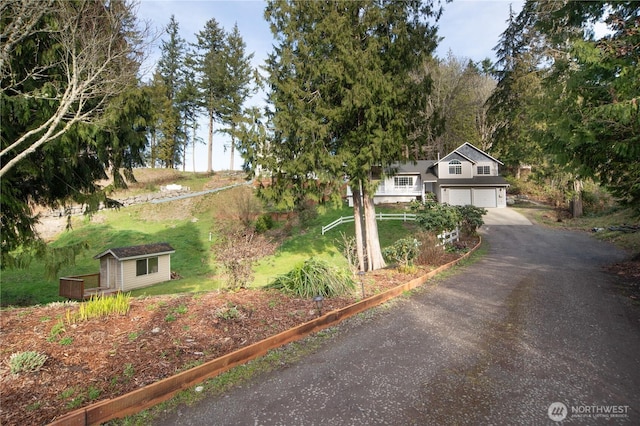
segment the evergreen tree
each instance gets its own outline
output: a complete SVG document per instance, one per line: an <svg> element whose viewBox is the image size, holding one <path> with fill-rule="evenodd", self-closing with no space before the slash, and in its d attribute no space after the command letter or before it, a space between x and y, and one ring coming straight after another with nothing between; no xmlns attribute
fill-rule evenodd
<svg viewBox="0 0 640 426"><path fill-rule="evenodd" d="M431 2L409 1L404 2L367 0L348 2L331 1L301 2L275 0L268 3L266 14L276 38L277 45L267 61L274 133L267 150L256 157L261 165L271 173L271 185L262 189L262 195L289 205L300 205L308 199L318 202L341 199L343 178L347 178L354 194L354 202L363 209L354 209L355 223L363 223L362 232L358 234L358 248L362 271L384 267L378 237L373 198L375 191L373 171L406 157L408 138L407 120L415 103L415 87L409 75L435 47L435 29L426 24L426 18L438 14L431 7ZM362 198L355 196L361 188Z"/></svg>
<svg viewBox="0 0 640 426"><path fill-rule="evenodd" d="M228 88L227 70L225 50L225 33L216 20L212 18L206 22L204 29L196 34L197 42L195 46L197 54L196 59L196 68L199 78L199 87L202 105L206 111L208 123L207 158L207 172L211 173L213 169L213 145L214 123L221 120L225 113L225 108L228 104L227 100Z"/></svg>
<svg viewBox="0 0 640 426"><path fill-rule="evenodd" d="M192 134L191 146L192 145L193 170L195 173L195 149L198 139L196 132L198 127L198 113L202 105L197 84L195 68L195 52L189 52L184 61L184 67L182 71L184 76L184 83L179 92L177 98L177 107L180 112L181 120L182 133L184 137L184 143L182 151L183 156L182 161L183 171L185 170L186 164L186 155L189 142L189 134Z"/></svg>
<svg viewBox="0 0 640 426"><path fill-rule="evenodd" d="M541 63L541 55L538 42L539 38L532 23L535 7L526 3L520 14L516 16L511 9L507 28L502 34L499 44L494 48L497 58L495 74L498 80L496 89L488 100L488 114L489 120L494 129L492 152L499 157L509 171L517 175L521 165L541 163L543 155L538 139L534 137L532 130L540 124L535 122L535 109L538 105L541 92L541 74L544 70L539 67Z"/></svg>
<svg viewBox="0 0 640 426"><path fill-rule="evenodd" d="M185 133L182 125L179 94L184 90L185 83L184 72L185 48L185 41L179 34L179 25L173 14L166 29L168 40L163 40L161 44L161 56L156 69L157 77L157 82L162 84L165 95L168 101L167 107L160 110L160 123L161 132L157 147L157 158L168 168L173 168L181 163L181 154L184 147Z"/></svg>
<svg viewBox="0 0 640 426"><path fill-rule="evenodd" d="M546 126L540 134L546 147L563 164L567 164L580 178L594 178L611 190L614 195L640 213L640 101L638 97L640 90L640 7L633 1L609 2L571 2L564 4L554 4L537 15L537 27L545 35L550 52L551 71L544 83L546 108L540 110ZM599 40L595 40L591 24L604 18L611 33Z"/></svg>
<svg viewBox="0 0 640 426"><path fill-rule="evenodd" d="M35 230L38 219L31 208L36 205L54 208L65 207L75 203L84 205L88 213L95 210L99 204L114 205L108 194L111 189L124 186L127 178L132 179L131 169L143 162L140 155L144 146L149 104L144 92L135 86L138 65L134 54L140 46L134 17L129 2L76 1L26 2L2 4L1 26L3 45L0 54L1 81L0 102L0 139L2 147L2 169L0 207L2 267L15 265L15 252L27 253L34 247L43 247ZM95 183L108 177L107 173L113 173L113 185L105 188Z"/></svg>
<svg viewBox="0 0 640 426"><path fill-rule="evenodd" d="M243 106L245 102L251 95L256 93L257 87L257 72L251 67L251 61L253 57L253 53L246 55L245 51L246 46L240 34L236 23L231 33L226 36L226 40L224 53L227 66L227 97L222 120L223 123L226 127L225 132L229 134L231 138L230 149L230 170L234 170L234 160L236 141L239 123L245 120L243 113Z"/></svg>

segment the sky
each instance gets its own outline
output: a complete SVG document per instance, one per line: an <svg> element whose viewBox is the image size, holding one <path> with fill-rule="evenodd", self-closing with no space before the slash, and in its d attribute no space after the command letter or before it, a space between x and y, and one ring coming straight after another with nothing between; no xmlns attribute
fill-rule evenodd
<svg viewBox="0 0 640 426"><path fill-rule="evenodd" d="M149 79L159 55L160 40L165 37L164 29L173 14L179 25L181 36L188 42L195 42L195 34L203 29L206 22L213 17L227 31L231 31L236 23L246 45L246 54L254 53L253 66L257 67L263 64L268 55L272 50L273 38L268 25L264 18L265 2L256 0L141 0L138 9L137 16L139 20L146 21L160 34L160 38L152 47L149 58L144 67L147 72L142 80ZM438 24L438 34L443 38L436 51L436 57L445 58L450 50L457 58L467 58L477 62L487 58L496 59L493 50L506 26L510 5L516 14L521 10L524 1L492 0L455 0L444 5L444 12ZM229 137L219 134L214 134L213 171L228 170L231 164L230 151L223 148L229 144ZM195 171L206 171L207 164L206 145L197 145L195 156ZM207 140L207 122L202 118L198 136L204 141ZM260 93L249 101L246 105L264 105L264 93ZM193 156L189 148L186 161L186 171L193 171ZM236 154L233 163L236 170L242 167L242 159Z"/></svg>

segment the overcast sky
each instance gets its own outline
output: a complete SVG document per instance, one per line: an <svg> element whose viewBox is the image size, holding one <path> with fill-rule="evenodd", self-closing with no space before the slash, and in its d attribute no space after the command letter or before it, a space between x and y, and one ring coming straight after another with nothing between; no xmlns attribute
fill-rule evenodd
<svg viewBox="0 0 640 426"><path fill-rule="evenodd" d="M225 30L231 31L236 22L247 47L247 53L254 53L254 66L262 65L272 47L272 36L268 25L263 16L265 3L257 0L141 0L138 10L138 18L147 21L160 32L167 26L171 15L175 15L182 37L189 42L195 42L194 34L202 30L209 19L214 18ZM486 58L495 59L493 48L498 42L500 34L505 31L510 5L517 14L522 7L523 1L489 0L455 0L445 6L444 14L438 23L440 37L444 38L438 47L436 55L444 58L449 50L457 57L480 61ZM225 136L217 134L214 137L214 160L213 169L217 171L229 169L231 156L221 146L229 141ZM198 147L196 154L196 171L206 171L206 150L204 145ZM206 141L207 130L204 120L200 130L200 137ZM187 153L186 170L192 171L191 151ZM152 67L157 59L158 42L154 53L151 57L148 66ZM237 155L234 162L234 169L240 169L242 161ZM261 104L264 94L252 99L251 104Z"/></svg>

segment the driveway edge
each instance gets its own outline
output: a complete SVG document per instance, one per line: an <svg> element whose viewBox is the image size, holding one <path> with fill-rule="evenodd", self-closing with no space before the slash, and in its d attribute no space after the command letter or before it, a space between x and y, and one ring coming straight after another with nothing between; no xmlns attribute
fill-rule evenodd
<svg viewBox="0 0 640 426"><path fill-rule="evenodd" d="M381 293L367 298L343 308L331 311L315 319L288 330L265 339L203 364L115 398L104 400L69 413L53 421L50 426L76 425L81 426L100 424L116 418L120 418L135 414L169 399L179 392L220 374L232 368L246 363L265 354L271 350L301 339L313 333L337 324L350 317L388 301L422 285L438 274L456 265L476 251L482 244L481 236L478 244L458 259L441 266L420 277Z"/></svg>

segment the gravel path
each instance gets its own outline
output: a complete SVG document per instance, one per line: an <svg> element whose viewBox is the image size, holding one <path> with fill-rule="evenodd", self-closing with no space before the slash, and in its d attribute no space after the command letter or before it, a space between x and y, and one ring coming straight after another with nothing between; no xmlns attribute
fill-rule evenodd
<svg viewBox="0 0 640 426"><path fill-rule="evenodd" d="M437 285L420 291L379 312L370 320L348 323L318 351L292 366L261 376L219 398L211 398L168 414L157 425L340 425L559 424L552 420L566 417L564 424L640 423L640 308L631 306L614 292L617 277L604 271L602 266L624 259L624 254L584 233L552 230L535 226L510 226L490 225L482 230L489 252L480 261L437 281Z"/></svg>

